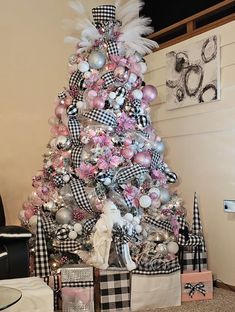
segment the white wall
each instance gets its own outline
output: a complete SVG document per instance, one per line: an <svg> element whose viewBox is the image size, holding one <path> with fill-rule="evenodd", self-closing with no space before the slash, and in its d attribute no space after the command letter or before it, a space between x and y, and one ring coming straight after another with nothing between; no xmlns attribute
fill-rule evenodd
<svg viewBox="0 0 235 312"><path fill-rule="evenodd" d="M190 222L193 206L193 195L195 190L198 194L200 210L208 252L209 266L215 277L231 285L235 285L235 241L235 213L225 213L223 209L223 199L235 199L235 81L235 22L232 22L170 47L158 51L147 56L148 72L145 77L145 82L153 84L158 88L159 95L151 110L152 120L159 134L163 139L166 146L165 159L168 164L177 174L179 178L179 183L175 188L184 201ZM174 110L167 110L165 81L166 79L165 54L170 51L179 48L213 34L219 34L221 41L221 100L214 102L179 108Z"/></svg>

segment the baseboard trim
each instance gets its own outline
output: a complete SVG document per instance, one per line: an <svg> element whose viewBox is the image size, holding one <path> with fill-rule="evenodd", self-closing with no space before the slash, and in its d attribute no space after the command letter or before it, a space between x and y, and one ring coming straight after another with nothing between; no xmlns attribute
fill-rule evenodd
<svg viewBox="0 0 235 312"><path fill-rule="evenodd" d="M216 287L225 289L230 290L234 292L235 292L235 286L224 283L221 281L219 281L215 280L214 282L214 286Z"/></svg>

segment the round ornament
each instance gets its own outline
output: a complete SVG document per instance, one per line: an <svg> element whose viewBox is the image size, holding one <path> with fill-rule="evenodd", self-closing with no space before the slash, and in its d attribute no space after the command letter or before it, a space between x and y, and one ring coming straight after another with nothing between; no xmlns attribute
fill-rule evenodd
<svg viewBox="0 0 235 312"><path fill-rule="evenodd" d="M155 151L159 153L160 154L162 154L164 151L165 147L163 142L161 140L160 142L156 142L155 147Z"/></svg>
<svg viewBox="0 0 235 312"><path fill-rule="evenodd" d="M157 249L157 250L160 254L164 256L168 254L168 249L166 245L164 244L160 244L162 243L158 244Z"/></svg>
<svg viewBox="0 0 235 312"><path fill-rule="evenodd" d="M83 72L87 72L89 69L89 63L85 61L81 61L78 65L77 67L79 71Z"/></svg>
<svg viewBox="0 0 235 312"><path fill-rule="evenodd" d="M61 208L56 212L56 216L55 216L57 223L62 224L68 224L72 219L72 215L70 210L66 208Z"/></svg>
<svg viewBox="0 0 235 312"><path fill-rule="evenodd" d="M152 202L151 197L147 195L142 195L139 199L139 203L142 208L149 208L151 206Z"/></svg>
<svg viewBox="0 0 235 312"><path fill-rule="evenodd" d="M82 230L82 225L79 223L75 223L74 226L74 231L75 231L79 234L81 234Z"/></svg>
<svg viewBox="0 0 235 312"><path fill-rule="evenodd" d="M104 65L106 61L106 59L104 53L100 51L92 51L88 57L88 62L91 68L96 69L101 69Z"/></svg>
<svg viewBox="0 0 235 312"><path fill-rule="evenodd" d="M57 211L57 208L55 202L51 201L47 202L43 205L44 209L48 211L55 212Z"/></svg>
<svg viewBox="0 0 235 312"><path fill-rule="evenodd" d="M68 236L71 240L75 240L77 237L77 232L75 231L70 231L68 235Z"/></svg>
<svg viewBox="0 0 235 312"><path fill-rule="evenodd" d="M143 94L141 90L137 89L136 89L132 92L132 96L136 99L141 100L143 96Z"/></svg>
<svg viewBox="0 0 235 312"><path fill-rule="evenodd" d="M176 242L172 241L170 241L167 245L168 252L174 254L176 254L178 252L179 248L178 244Z"/></svg>
<svg viewBox="0 0 235 312"><path fill-rule="evenodd" d="M127 213L124 215L124 219L125 219L130 222L132 222L133 218L133 215L131 213Z"/></svg>
<svg viewBox="0 0 235 312"><path fill-rule="evenodd" d="M69 137L64 136L60 135L56 138L56 147L61 150L67 150L71 147L71 143L72 143Z"/></svg>
<svg viewBox="0 0 235 312"><path fill-rule="evenodd" d="M142 166L147 168L150 167L151 163L151 156L149 152L147 151L142 151L144 152L139 152L135 155L134 160L134 162Z"/></svg>
<svg viewBox="0 0 235 312"><path fill-rule="evenodd" d="M142 232L142 226L138 224L139 225L137 225L134 227L137 233L138 234Z"/></svg>
<svg viewBox="0 0 235 312"><path fill-rule="evenodd" d="M170 195L167 189L163 188L161 188L160 191L160 200L162 204L166 204L170 199Z"/></svg>
<svg viewBox="0 0 235 312"><path fill-rule="evenodd" d="M157 89L152 85L147 85L143 87L142 91L143 93L143 97L146 101L150 102L154 100L157 96Z"/></svg>
<svg viewBox="0 0 235 312"><path fill-rule="evenodd" d="M158 198L160 196L160 192L159 188L155 187L153 187L149 190L149 194L152 194L153 193L157 195Z"/></svg>

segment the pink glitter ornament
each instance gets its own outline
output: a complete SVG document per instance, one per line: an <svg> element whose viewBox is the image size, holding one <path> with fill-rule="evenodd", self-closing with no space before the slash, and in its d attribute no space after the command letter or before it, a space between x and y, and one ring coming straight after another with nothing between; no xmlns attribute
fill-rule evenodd
<svg viewBox="0 0 235 312"><path fill-rule="evenodd" d="M92 104L93 104L92 106L97 109L103 109L105 105L105 101L102 97L96 96L98 97L95 97Z"/></svg>
<svg viewBox="0 0 235 312"><path fill-rule="evenodd" d="M139 152L135 155L134 159L134 163L136 163L142 166L147 168L150 167L151 163L151 156L149 152L147 151L142 151L144 152Z"/></svg>
<svg viewBox="0 0 235 312"><path fill-rule="evenodd" d="M134 155L134 150L130 147L126 147L121 150L121 154L123 157L127 159L131 159Z"/></svg>
<svg viewBox="0 0 235 312"><path fill-rule="evenodd" d="M144 86L142 90L143 94L143 99L147 100L149 102L153 101L157 96L157 89L152 85L147 85L145 86Z"/></svg>
<svg viewBox="0 0 235 312"><path fill-rule="evenodd" d="M55 109L55 114L57 118L61 119L63 114L64 114L65 110L65 106L61 104L60 104L56 106Z"/></svg>

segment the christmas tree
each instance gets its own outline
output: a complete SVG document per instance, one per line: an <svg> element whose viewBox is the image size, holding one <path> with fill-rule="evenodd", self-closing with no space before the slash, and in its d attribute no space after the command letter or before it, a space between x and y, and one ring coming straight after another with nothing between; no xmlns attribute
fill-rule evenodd
<svg viewBox="0 0 235 312"><path fill-rule="evenodd" d="M159 273L168 273L179 270L178 253L178 238L186 233L180 227L184 223L185 210L179 197L169 189L171 184L177 182L177 176L164 161L164 143L152 125L150 115L150 106L157 96L157 90L153 85L145 84L144 77L147 67L144 57L158 45L145 36L152 32L149 18L136 16L143 6L142 0L131 0L123 5L102 5L92 9L93 21L88 18L80 2L71 1L70 5L76 12L78 16L75 26L81 35L79 39L70 37L66 39L75 42L75 51L69 58L69 73L68 86L58 93L55 109L55 116L50 119L52 137L48 144L44 156L42 169L33 177L32 185L34 189L23 205L20 215L21 223L34 233L32 244L35 250L36 275L45 276L58 271L64 264L84 262L97 268L123 267L131 270Z"/></svg>

